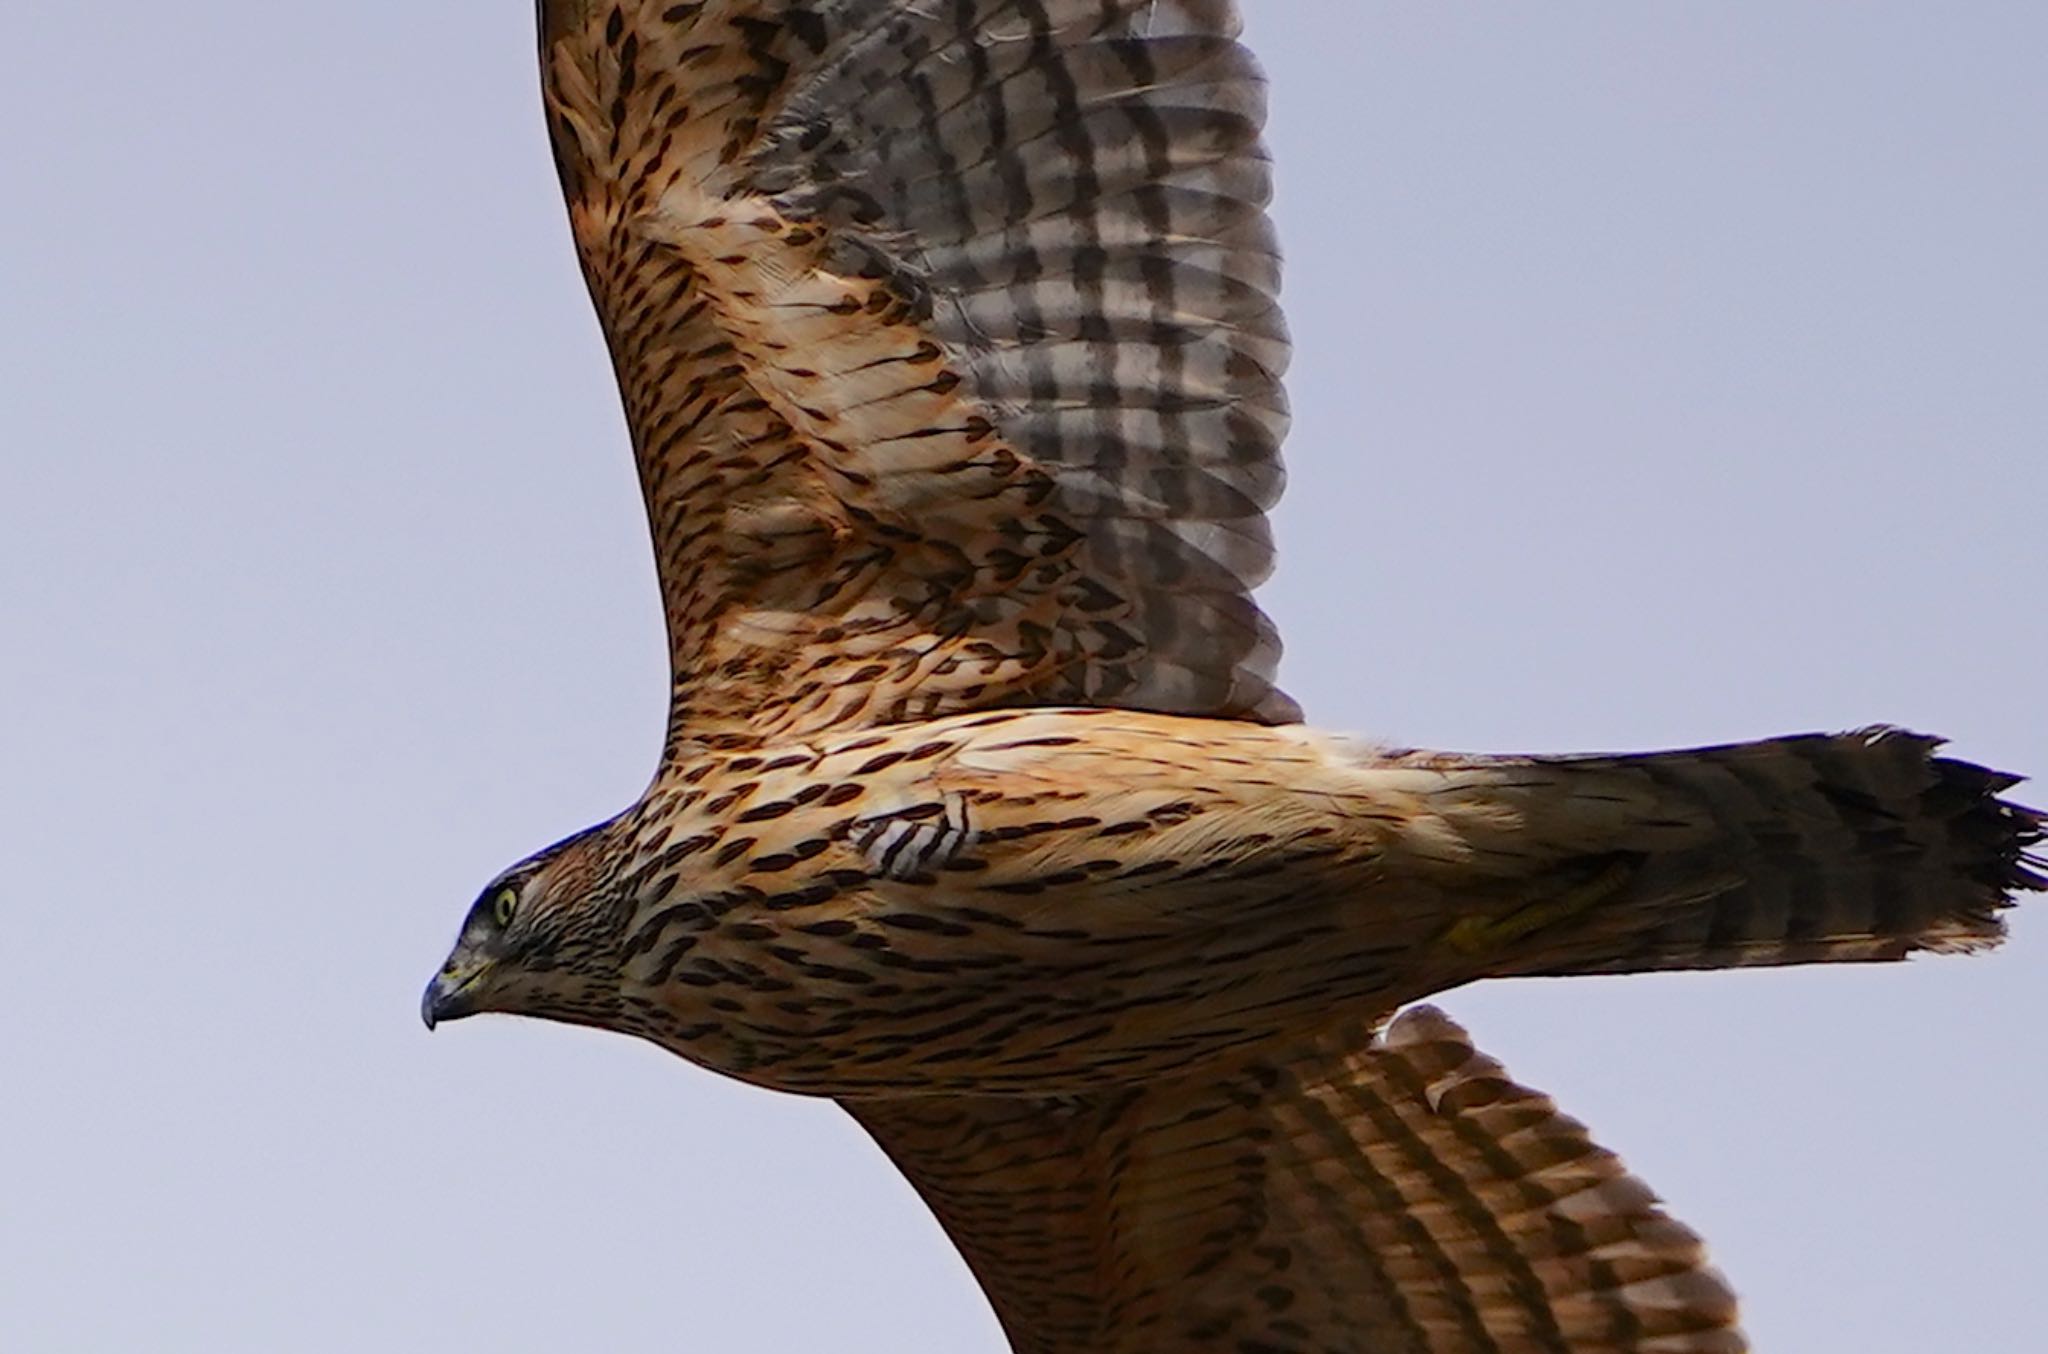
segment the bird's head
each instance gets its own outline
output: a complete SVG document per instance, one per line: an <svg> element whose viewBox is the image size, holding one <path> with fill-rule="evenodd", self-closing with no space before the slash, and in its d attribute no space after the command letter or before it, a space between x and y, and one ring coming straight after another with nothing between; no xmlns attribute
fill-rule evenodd
<svg viewBox="0 0 2048 1354"><path fill-rule="evenodd" d="M605 867L609 823L561 841L506 869L483 890L468 912L450 954L424 992L420 1014L430 1030L440 1022L482 1012L522 1014L582 1024L600 1024L616 1014L619 1003L619 912Z"/></svg>

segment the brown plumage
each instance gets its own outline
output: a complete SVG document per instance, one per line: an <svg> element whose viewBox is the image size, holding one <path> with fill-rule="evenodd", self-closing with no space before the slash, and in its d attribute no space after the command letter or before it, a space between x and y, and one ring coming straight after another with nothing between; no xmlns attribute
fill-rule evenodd
<svg viewBox="0 0 2048 1354"><path fill-rule="evenodd" d="M919 1097L851 1102L848 1107L914 1181L983 1282L1016 1348L1024 1354L1192 1349L1561 1350L1739 1351L1732 1294L1703 1260L1699 1238L1656 1208L1654 1195L1544 1097L1514 1084L1442 1014L1424 1006L1404 1013L1383 1036L1342 1023L1221 1073L1144 1083L1082 1099Z"/></svg>
<svg viewBox="0 0 2048 1354"><path fill-rule="evenodd" d="M676 689L667 747L652 786L622 815L517 864L483 893L424 1004L428 1020L503 1010L627 1031L758 1085L840 1098L915 1183L973 1265L1019 1351L1730 1351L1742 1349L1732 1299L1690 1234L1548 1100L1514 1085L1441 1016L1400 1006L1476 978L1893 958L1995 944L2010 893L2043 884L2030 857L2042 820L1998 797L2013 778L1936 756L1933 740L1886 729L1642 756L1501 759L1382 749L1308 731L1273 682L1278 640L1249 597L1271 560L1263 513L1279 491L1285 349L1265 195L1260 86L1226 0L707 0L699 5L545 0L540 20L546 107L572 223L628 409L667 611Z"/></svg>

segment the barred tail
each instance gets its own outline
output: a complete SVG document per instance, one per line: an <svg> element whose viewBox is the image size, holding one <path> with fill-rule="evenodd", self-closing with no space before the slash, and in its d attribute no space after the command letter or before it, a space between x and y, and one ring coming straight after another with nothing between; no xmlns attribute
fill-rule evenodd
<svg viewBox="0 0 2048 1354"><path fill-rule="evenodd" d="M1484 802L1507 813L1514 837L1466 832L1476 849L1521 856L1516 901L1488 912L1471 928L1488 976L1534 976L1901 959L1914 951L1972 951L2002 940L2001 914L2018 891L2048 888L2036 848L2044 838L2044 815L1999 797L2020 778L1935 754L1939 739L1879 727L1844 735L1807 735L1719 747L1642 755L1500 760L1414 759L1446 774L1441 795L1462 807Z"/></svg>

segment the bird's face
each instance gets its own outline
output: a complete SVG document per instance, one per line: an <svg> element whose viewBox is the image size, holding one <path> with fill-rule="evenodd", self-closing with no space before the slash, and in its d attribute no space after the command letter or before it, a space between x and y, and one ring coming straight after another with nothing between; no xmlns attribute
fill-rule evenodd
<svg viewBox="0 0 2048 1354"><path fill-rule="evenodd" d="M451 952L425 991L420 1012L427 1026L481 1012L523 1014L583 1024L601 1023L618 1013L619 974L614 913L603 898L602 872L594 867L602 848L602 828L567 839L509 868L484 889L470 909Z"/></svg>

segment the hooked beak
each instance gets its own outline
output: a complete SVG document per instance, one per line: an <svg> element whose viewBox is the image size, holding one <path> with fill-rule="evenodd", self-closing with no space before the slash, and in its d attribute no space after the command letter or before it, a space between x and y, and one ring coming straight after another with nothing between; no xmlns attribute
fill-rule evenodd
<svg viewBox="0 0 2048 1354"><path fill-rule="evenodd" d="M421 1017L428 1030L433 1030L440 1021L456 1019L476 1013L479 1009L473 989L488 967L484 962L461 967L451 960L427 986L421 1001Z"/></svg>

